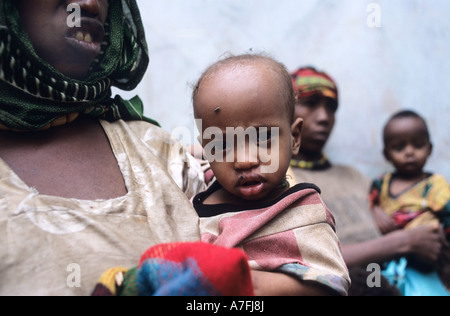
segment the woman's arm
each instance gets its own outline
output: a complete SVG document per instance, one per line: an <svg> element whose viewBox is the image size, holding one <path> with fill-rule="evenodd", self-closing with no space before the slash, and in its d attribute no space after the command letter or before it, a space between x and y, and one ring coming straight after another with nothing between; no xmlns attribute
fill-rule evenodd
<svg viewBox="0 0 450 316"><path fill-rule="evenodd" d="M301 282L294 278L282 273L278 273L259 271L252 270L252 277L255 296L316 296L337 295L333 291L322 286L307 282Z"/></svg>
<svg viewBox="0 0 450 316"><path fill-rule="evenodd" d="M346 263L349 268L367 265L371 263L380 263L391 260L406 255L414 255L426 262L437 263L443 244L439 227L427 226L423 226L408 230L398 230L373 240L356 244L349 245L342 247L343 256Z"/></svg>

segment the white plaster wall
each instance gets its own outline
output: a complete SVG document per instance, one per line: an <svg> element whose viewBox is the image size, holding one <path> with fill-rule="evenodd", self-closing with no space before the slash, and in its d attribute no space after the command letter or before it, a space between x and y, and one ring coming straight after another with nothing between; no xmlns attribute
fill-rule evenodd
<svg viewBox="0 0 450 316"><path fill-rule="evenodd" d="M144 80L134 92L121 94L127 97L139 94L145 102L147 115L158 120L166 131L171 132L179 126L194 130L191 102L191 86L206 67L228 52L238 54L253 51L264 51L284 63L291 70L306 65L313 65L328 72L338 83L340 90L340 104L335 131L326 150L333 162L353 165L372 178L390 168L382 158L381 128L392 113L404 108L414 109L423 115L429 123L434 145L434 153L428 164L428 169L445 175L450 181L450 98L450 1L443 0L238 0L139 0L150 49L151 63ZM366 11L371 2L379 6L381 21L380 27L369 27L367 21L372 11Z"/></svg>

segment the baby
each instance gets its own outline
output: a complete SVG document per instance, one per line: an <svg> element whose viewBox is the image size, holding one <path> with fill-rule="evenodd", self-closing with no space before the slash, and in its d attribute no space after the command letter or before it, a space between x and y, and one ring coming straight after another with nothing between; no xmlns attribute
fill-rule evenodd
<svg viewBox="0 0 450 316"><path fill-rule="evenodd" d="M450 192L449 185L443 176L425 172L424 168L432 150L429 132L425 120L416 113L411 111L403 111L396 114L389 120L384 129L384 154L386 158L396 168L395 172L386 174L373 182L371 193L372 209L380 229L384 234L400 228L411 228L426 224L438 226L440 222L448 235L450 231Z"/></svg>
<svg viewBox="0 0 450 316"><path fill-rule="evenodd" d="M374 181L371 190L370 198L373 214L381 232L385 234L398 229L411 229L420 225L430 225L443 228L448 240L450 235L450 190L449 185L443 176L423 171L427 161L432 152L432 145L428 129L425 120L413 111L402 111L391 117L384 129L384 154L386 158L395 168L395 172L391 172ZM444 247L437 267L440 278L446 287L450 290L450 251L448 243L444 242ZM412 259L410 261L415 268L424 269L429 272L429 265ZM436 288L441 285L435 284Z"/></svg>
<svg viewBox="0 0 450 316"><path fill-rule="evenodd" d="M292 156L298 154L300 146L302 119L294 119L295 101L291 77L284 66L271 58L259 55L242 55L227 58L218 62L207 69L198 81L193 93L194 114L199 127L201 142L217 181L212 184L208 190L196 196L193 200L194 207L201 218L202 241L225 247L238 247L245 251L253 270L280 272L296 278L306 289L313 285L346 296L350 283L347 269L341 254L339 242L335 234L334 219L322 201L317 186L303 183L289 189L286 175Z"/></svg>

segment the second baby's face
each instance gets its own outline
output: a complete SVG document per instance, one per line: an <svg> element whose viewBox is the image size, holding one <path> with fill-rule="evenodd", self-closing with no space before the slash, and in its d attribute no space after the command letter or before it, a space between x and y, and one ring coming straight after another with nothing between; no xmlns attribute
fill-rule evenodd
<svg viewBox="0 0 450 316"><path fill-rule="evenodd" d="M264 67L254 66L240 66L219 71L203 81L199 90L196 102L196 118L201 119L202 145L217 179L225 190L235 196L244 200L256 201L269 196L284 180L293 153L297 154L300 144L300 137L302 120L298 119L293 125L290 120L290 116L287 112L279 82L271 71Z"/></svg>
<svg viewBox="0 0 450 316"><path fill-rule="evenodd" d="M414 176L420 174L423 170L428 158L431 154L432 146L429 139L427 128L422 119L414 117L406 117L402 118L398 118L391 121L386 128L385 133L385 148L384 152L386 157L395 167L402 176Z"/></svg>

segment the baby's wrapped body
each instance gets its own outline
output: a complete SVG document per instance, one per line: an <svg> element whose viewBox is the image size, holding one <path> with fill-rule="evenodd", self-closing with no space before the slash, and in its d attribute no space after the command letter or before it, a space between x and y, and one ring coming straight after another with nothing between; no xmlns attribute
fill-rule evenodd
<svg viewBox="0 0 450 316"><path fill-rule="evenodd" d="M450 238L450 187L446 180L443 176L436 174L428 174L426 178L411 187L400 194L393 196L390 192L390 186L394 174L388 173L373 182L371 192L370 198L372 205L379 205L384 212L391 217L399 228L410 229L426 225L441 226L444 230L448 241ZM450 247L444 246L439 265L439 273L444 284L450 290ZM430 270L429 266L411 260L416 268Z"/></svg>
<svg viewBox="0 0 450 316"><path fill-rule="evenodd" d="M394 197L390 192L390 186L393 176L391 172L378 179L373 182L370 198L372 205L379 205L387 215L391 216L397 225L401 228L411 229L421 225L437 225L442 224L448 237L450 231L450 190L449 185L443 176L436 174L429 174L424 180L419 182L407 190Z"/></svg>
<svg viewBox="0 0 450 316"><path fill-rule="evenodd" d="M201 227L202 241L225 247L238 247L244 250L248 257L250 265L254 270L273 271L285 273L296 278L301 281L315 282L331 289L341 295L347 295L350 284L347 268L343 260L338 239L335 233L335 224L333 216L324 204L319 194L319 190L316 186L309 184L300 184L288 190L274 201L267 203L254 204L250 207L242 207L230 204L212 205L206 205L202 203L211 193L221 188L217 181L210 189L194 198L194 205L201 218Z"/></svg>

